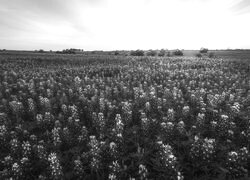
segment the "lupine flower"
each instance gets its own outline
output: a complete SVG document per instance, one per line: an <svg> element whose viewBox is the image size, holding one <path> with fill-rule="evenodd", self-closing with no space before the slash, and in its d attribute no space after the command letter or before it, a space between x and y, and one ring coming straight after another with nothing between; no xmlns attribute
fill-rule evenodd
<svg viewBox="0 0 250 180"><path fill-rule="evenodd" d="M66 114L68 110L67 106L64 104L62 104L61 108L64 114Z"/></svg>
<svg viewBox="0 0 250 180"><path fill-rule="evenodd" d="M100 130L100 137L103 138L104 136L105 121L103 113L99 112L101 113L98 113L98 123Z"/></svg>
<svg viewBox="0 0 250 180"><path fill-rule="evenodd" d="M91 162L91 167L95 170L99 169L100 165L100 152L101 152L100 148L100 144L97 140L95 136L90 136L90 140L89 144L90 148Z"/></svg>
<svg viewBox="0 0 250 180"><path fill-rule="evenodd" d="M175 170L177 163L177 159L174 155L172 151L172 147L171 146L167 144L168 145L163 144L162 141L159 141L158 143L160 147L160 159L161 159L164 166L169 169Z"/></svg>
<svg viewBox="0 0 250 180"><path fill-rule="evenodd" d="M188 115L189 111L190 111L190 107L188 106L184 106L182 110L182 112L184 116Z"/></svg>
<svg viewBox="0 0 250 180"><path fill-rule="evenodd" d="M124 125L121 118L120 114L116 114L115 121L115 126L113 130L114 134L116 138L121 139L122 137L123 129Z"/></svg>
<svg viewBox="0 0 250 180"><path fill-rule="evenodd" d="M148 175L148 171L145 165L141 164L139 166L139 171L140 179L142 180L146 180Z"/></svg>
<svg viewBox="0 0 250 180"><path fill-rule="evenodd" d="M60 162L58 158L56 153L50 153L48 157L49 164L51 172L51 177L52 175L53 179L61 179L62 175L63 175L62 170L62 166L61 168Z"/></svg>
<svg viewBox="0 0 250 180"><path fill-rule="evenodd" d="M5 125L1 125L3 126L0 126L0 142L3 141L5 141L7 133L7 130Z"/></svg>
<svg viewBox="0 0 250 180"><path fill-rule="evenodd" d="M82 177L82 176L84 172L83 166L81 161L78 157L78 159L74 160L74 170L75 174L81 177Z"/></svg>
<svg viewBox="0 0 250 180"><path fill-rule="evenodd" d="M183 121L179 121L181 122L178 122L176 127L177 129L181 134L185 132L185 123Z"/></svg>
<svg viewBox="0 0 250 180"><path fill-rule="evenodd" d="M9 103L11 110L15 113L20 113L23 108L23 104L20 102L16 101L12 101Z"/></svg>
<svg viewBox="0 0 250 180"><path fill-rule="evenodd" d="M18 148L19 148L19 144L18 139L14 138L16 139L12 139L10 142L10 147L12 152L17 152Z"/></svg>
<svg viewBox="0 0 250 180"><path fill-rule="evenodd" d="M105 103L104 98L100 98L99 103L100 108L100 112L104 112L105 107Z"/></svg>
<svg viewBox="0 0 250 180"><path fill-rule="evenodd" d="M50 122L52 120L52 116L50 112L45 112L44 118L43 121L46 122Z"/></svg>
<svg viewBox="0 0 250 180"><path fill-rule="evenodd" d="M119 164L118 161L113 161L111 165L109 167L110 169L109 180L115 180L120 179L118 177L118 173L119 173L121 169Z"/></svg>
<svg viewBox="0 0 250 180"><path fill-rule="evenodd" d="M213 156L215 152L215 139L211 139L205 138L206 139L201 139L197 136L195 136L195 139L192 145L191 150L191 156L195 159L201 159L206 161L210 161Z"/></svg>
<svg viewBox="0 0 250 180"><path fill-rule="evenodd" d="M144 112L142 112L141 115L141 120L142 128L144 131L148 131L147 130L149 126L149 120Z"/></svg>
<svg viewBox="0 0 250 180"><path fill-rule="evenodd" d="M56 128L52 129L52 137L54 146L59 146L61 143L60 132L60 128Z"/></svg>
<svg viewBox="0 0 250 180"><path fill-rule="evenodd" d="M51 107L50 100L49 99L45 97L44 99L43 97L44 102L44 106L47 111L50 111Z"/></svg>
<svg viewBox="0 0 250 180"><path fill-rule="evenodd" d="M37 145L37 149L36 147L38 157L43 160L46 160L47 156L46 150L44 146L43 147L43 143L41 143Z"/></svg>
<svg viewBox="0 0 250 180"><path fill-rule="evenodd" d="M231 175L235 177L242 177L246 175L247 174L247 170L245 169L247 166L247 162L249 157L249 153L246 147L244 147L237 151L232 151L228 153L228 156L227 167L230 172Z"/></svg>
<svg viewBox="0 0 250 180"><path fill-rule="evenodd" d="M29 98L28 101L28 111L30 112L34 112L35 106L34 102L32 98Z"/></svg>
<svg viewBox="0 0 250 180"><path fill-rule="evenodd" d="M196 119L196 126L200 128L202 128L204 126L205 118L205 114L203 113L198 113L198 115Z"/></svg>
<svg viewBox="0 0 250 180"><path fill-rule="evenodd" d="M231 105L231 109L232 113L237 114L240 112L240 104L237 102L236 101L233 105L232 107Z"/></svg>
<svg viewBox="0 0 250 180"><path fill-rule="evenodd" d="M22 170L20 166L16 161L12 166L12 170L14 177L19 178L20 178L22 174Z"/></svg>
<svg viewBox="0 0 250 180"><path fill-rule="evenodd" d="M13 158L9 155L5 157L4 156L3 164L7 167L11 166L13 162Z"/></svg>
<svg viewBox="0 0 250 180"><path fill-rule="evenodd" d="M31 146L29 142L30 141L24 141L22 144L22 152L24 157L29 157L31 153Z"/></svg>
<svg viewBox="0 0 250 180"><path fill-rule="evenodd" d="M43 116L41 114L37 114L36 116L36 120L38 124L42 123L43 121Z"/></svg>
<svg viewBox="0 0 250 180"><path fill-rule="evenodd" d="M84 126L83 125L79 136L78 139L79 142L82 142L86 140L88 135L88 131L86 127Z"/></svg>
<svg viewBox="0 0 250 180"><path fill-rule="evenodd" d="M168 109L167 115L168 121L174 122L172 121L174 121L174 110L172 109Z"/></svg>

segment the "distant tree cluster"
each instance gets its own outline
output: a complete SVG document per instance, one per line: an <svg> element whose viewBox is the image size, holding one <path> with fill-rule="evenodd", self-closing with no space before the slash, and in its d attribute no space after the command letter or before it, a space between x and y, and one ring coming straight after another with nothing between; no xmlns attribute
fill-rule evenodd
<svg viewBox="0 0 250 180"><path fill-rule="evenodd" d="M200 53L207 53L208 51L208 49L206 48L201 48L200 51Z"/></svg>
<svg viewBox="0 0 250 180"><path fill-rule="evenodd" d="M83 52L83 50L81 49L77 49L72 48L68 49L64 49L61 51L56 51L56 53L67 54L76 54L78 52Z"/></svg>
<svg viewBox="0 0 250 180"><path fill-rule="evenodd" d="M173 55L178 56L183 56L183 52L181 50L177 49L173 51Z"/></svg>
<svg viewBox="0 0 250 180"><path fill-rule="evenodd" d="M131 51L130 54L132 56L144 56L144 51L142 50L134 50L136 51Z"/></svg>
<svg viewBox="0 0 250 180"><path fill-rule="evenodd" d="M140 50L130 51L130 55L133 56L157 56L162 57L167 56L169 57L173 55L174 56L183 56L183 51L178 49L174 50L171 54L171 51L163 49L159 50L153 50L151 49L146 51Z"/></svg>

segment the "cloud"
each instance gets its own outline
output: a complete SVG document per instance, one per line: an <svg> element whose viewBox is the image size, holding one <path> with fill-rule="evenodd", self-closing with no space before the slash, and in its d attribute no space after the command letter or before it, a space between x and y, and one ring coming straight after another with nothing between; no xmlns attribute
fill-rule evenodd
<svg viewBox="0 0 250 180"><path fill-rule="evenodd" d="M241 14L250 13L250 1L248 0L241 0L237 2L231 7L231 9L232 11L238 14Z"/></svg>
<svg viewBox="0 0 250 180"><path fill-rule="evenodd" d="M250 30L246 23L250 15L246 14L238 16L231 12L229 8L235 8L234 12L245 11L245 6L250 7L246 1L242 0L159 0L71 0L64 1L60 0L0 0L0 39L1 41L0 48L21 49L53 49L57 50L71 47L87 49L125 49L184 48L199 48L202 46L210 48L226 48L229 46L240 46L248 43L249 39L247 35Z"/></svg>

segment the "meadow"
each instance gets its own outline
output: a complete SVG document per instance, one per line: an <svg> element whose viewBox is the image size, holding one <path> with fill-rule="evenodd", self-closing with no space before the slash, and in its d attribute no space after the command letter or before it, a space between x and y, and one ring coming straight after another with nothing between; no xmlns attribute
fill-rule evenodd
<svg viewBox="0 0 250 180"><path fill-rule="evenodd" d="M249 147L250 141L250 70L249 51L215 51L215 58L198 58L185 51L182 57L140 57L105 55L88 55L80 54L68 55L48 53L0 52L0 179L108 179L112 180L121 179L138 179L142 180L161 179L181 180L186 179L249 179L250 161Z"/></svg>

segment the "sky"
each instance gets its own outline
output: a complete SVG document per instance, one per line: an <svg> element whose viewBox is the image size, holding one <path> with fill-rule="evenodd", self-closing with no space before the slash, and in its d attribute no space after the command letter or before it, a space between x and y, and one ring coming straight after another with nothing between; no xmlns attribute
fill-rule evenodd
<svg viewBox="0 0 250 180"><path fill-rule="evenodd" d="M122 50L145 49L199 49L203 47L211 49L244 48L250 49L250 0L0 0L0 49L25 50L35 50L39 49L50 50L60 50L68 48L77 48L85 50Z"/></svg>

